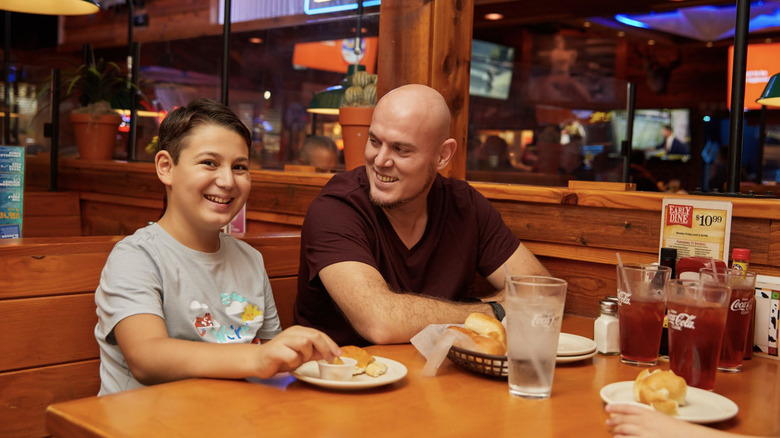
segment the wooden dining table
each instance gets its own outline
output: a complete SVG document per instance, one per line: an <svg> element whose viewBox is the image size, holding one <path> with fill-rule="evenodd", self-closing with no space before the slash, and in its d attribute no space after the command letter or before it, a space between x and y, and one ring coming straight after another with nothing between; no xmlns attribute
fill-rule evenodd
<svg viewBox="0 0 780 438"><path fill-rule="evenodd" d="M328 389L299 380L285 373L268 380L187 379L99 397L91 397L53 404L46 410L47 429L55 437L125 437L226 436L375 438L391 436L458 437L611 437L605 423L607 416L600 394L601 388L614 382L634 380L642 368L622 364L618 356L598 356L556 366L551 397L539 400L518 398L509 395L507 380L471 373L446 359L434 377L421 374L427 360L410 344L366 347L375 356L401 362L409 371L401 380L384 386L359 390ZM780 436L780 361L756 357L745 362L742 373L718 373L713 391L735 402L740 410L734 418L707 425L715 429L761 436ZM562 331L592 338L593 319L566 315ZM661 361L657 367L667 370L668 362Z"/></svg>

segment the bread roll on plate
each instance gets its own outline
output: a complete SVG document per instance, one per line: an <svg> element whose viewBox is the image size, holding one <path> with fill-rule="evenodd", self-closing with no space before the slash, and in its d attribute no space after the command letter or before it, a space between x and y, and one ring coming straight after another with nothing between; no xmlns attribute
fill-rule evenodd
<svg viewBox="0 0 780 438"><path fill-rule="evenodd" d="M348 357L357 360L357 363L355 367L354 376L365 372L368 365L376 360L375 358L365 350L356 346L350 345L340 347L342 357Z"/></svg>
<svg viewBox="0 0 780 438"><path fill-rule="evenodd" d="M652 406L654 409L670 415L677 415L677 407L685 405L687 390L687 386L686 382L682 377L678 376L671 370L663 371L657 369L652 371L645 369L637 377L633 385L634 397L636 401Z"/></svg>

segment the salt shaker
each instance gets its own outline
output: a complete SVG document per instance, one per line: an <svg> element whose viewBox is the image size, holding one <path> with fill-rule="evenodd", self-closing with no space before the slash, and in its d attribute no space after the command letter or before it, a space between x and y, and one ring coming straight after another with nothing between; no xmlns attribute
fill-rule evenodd
<svg viewBox="0 0 780 438"><path fill-rule="evenodd" d="M607 355L614 355L619 354L619 322L617 316L617 302L607 299L603 299L599 301L600 307L600 316L594 321L594 340L597 346L597 350L600 354Z"/></svg>

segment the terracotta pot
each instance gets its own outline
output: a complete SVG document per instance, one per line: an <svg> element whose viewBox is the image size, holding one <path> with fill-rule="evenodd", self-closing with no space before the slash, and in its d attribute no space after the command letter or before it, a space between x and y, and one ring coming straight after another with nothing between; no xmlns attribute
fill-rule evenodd
<svg viewBox="0 0 780 438"><path fill-rule="evenodd" d="M110 114L92 117L88 114L78 113L70 113L70 121L73 127L79 154L81 159L99 160L111 160L113 156L114 146L116 142L117 130L121 122L121 116L117 114Z"/></svg>
<svg viewBox="0 0 780 438"><path fill-rule="evenodd" d="M339 122L342 128L342 138L344 142L344 157L346 170L348 171L360 166L365 165L365 150L368 139L368 132L372 117L373 111L373 107L343 107L339 109Z"/></svg>

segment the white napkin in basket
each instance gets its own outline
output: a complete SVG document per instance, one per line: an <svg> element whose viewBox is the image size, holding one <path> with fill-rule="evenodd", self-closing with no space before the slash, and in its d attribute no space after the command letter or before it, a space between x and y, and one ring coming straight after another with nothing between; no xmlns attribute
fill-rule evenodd
<svg viewBox="0 0 780 438"><path fill-rule="evenodd" d="M446 330L447 327L454 325L462 326L462 324L430 324L411 338L411 342L415 347L427 360L426 364L423 369L422 374L426 376L435 376L437 371L456 339L460 341L460 346L465 349L476 350L476 346L472 340L465 334L452 330Z"/></svg>

